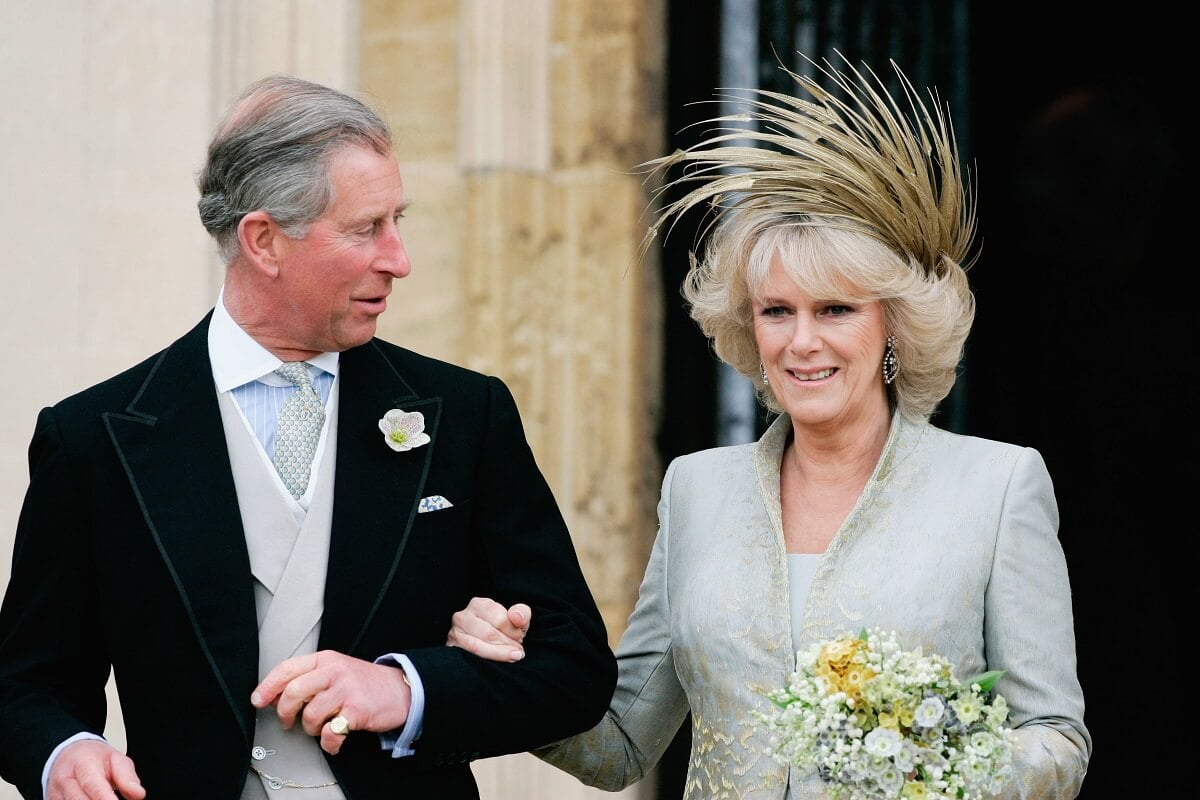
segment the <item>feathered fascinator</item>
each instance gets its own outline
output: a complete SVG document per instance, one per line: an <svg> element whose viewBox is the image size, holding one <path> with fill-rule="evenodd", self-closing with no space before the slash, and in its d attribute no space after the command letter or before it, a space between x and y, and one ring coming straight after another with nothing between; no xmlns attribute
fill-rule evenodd
<svg viewBox="0 0 1200 800"><path fill-rule="evenodd" d="M731 211L756 209L789 216L820 218L820 224L839 224L871 235L927 272L942 276L945 256L965 268L975 229L975 201L959 163L953 129L933 89L928 106L895 62L891 62L904 96L894 99L876 74L864 64L865 76L838 52L847 65L847 72L802 56L832 83L829 92L815 79L784 69L796 81L801 97L765 90L745 90L750 96L733 98L744 104L747 113L713 118L702 124L715 125L714 134L694 146L642 164L652 175L682 165L682 175L657 189L656 197L673 188L686 189L685 195L664 207L645 241L647 245L665 223L673 224L684 212L707 202L716 214L713 223ZM734 127L734 123L757 122L754 128Z"/></svg>

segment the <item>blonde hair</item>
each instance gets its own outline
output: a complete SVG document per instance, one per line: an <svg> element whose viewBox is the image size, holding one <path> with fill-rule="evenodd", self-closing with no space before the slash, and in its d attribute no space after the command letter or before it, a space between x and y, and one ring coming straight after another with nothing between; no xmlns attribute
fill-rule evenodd
<svg viewBox="0 0 1200 800"><path fill-rule="evenodd" d="M718 132L697 145L644 164L652 173L683 166L683 174L658 189L685 188L685 195L663 208L644 245L666 225L694 207L709 206L712 228L701 259L694 254L683 288L691 313L721 359L758 384L761 401L771 410L782 410L770 390L758 381L759 358L752 325L751 304L777 254L801 289L815 298L880 301L888 334L895 336L900 372L889 388L891 402L909 419L927 419L952 388L976 309L966 274L975 227L974 199L960 166L951 124L935 99L931 111L893 61L905 105L898 104L871 69L842 71L809 60L845 99L825 90L815 79L788 71L806 98L764 91L749 91L744 114L715 118ZM757 121L755 129L733 128L730 124Z"/></svg>
<svg viewBox="0 0 1200 800"><path fill-rule="evenodd" d="M752 304L768 276L775 255L801 290L812 297L881 302L887 332L896 337L895 352L901 369L888 388L892 402L905 417L915 420L928 419L952 388L976 310L963 267L947 263L940 274L914 269L875 237L820 218L799 219L759 209L746 209L727 217L709 239L703 261L694 261L682 288L691 313L721 359L754 382L761 402L772 411L783 411L770 388L758 379L760 361L753 327Z"/></svg>

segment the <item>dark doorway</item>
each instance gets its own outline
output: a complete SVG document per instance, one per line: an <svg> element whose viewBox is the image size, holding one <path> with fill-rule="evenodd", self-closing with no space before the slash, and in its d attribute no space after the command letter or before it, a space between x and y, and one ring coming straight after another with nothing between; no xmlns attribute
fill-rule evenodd
<svg viewBox="0 0 1200 800"><path fill-rule="evenodd" d="M1143 746L1132 734L1160 727L1160 704L1131 688L1146 667L1137 663L1148 643L1178 640L1175 601L1183 577L1163 538L1185 518L1183 479L1195 476L1185 453L1184 381L1194 360L1183 325L1192 315L1191 268L1184 259L1186 170L1182 154L1182 52L1174 23L1151 6L1128 7L1122 15L1097 15L1098 7L1025 3L989 4L979 23L979 80L973 103L981 177L980 211L984 254L973 277L979 309L967 366L967 432L1035 447L1043 454L1054 481L1072 586L1078 665L1095 750L1080 798L1098 800L1135 774L1140 796L1178 796L1178 772L1130 768Z"/></svg>

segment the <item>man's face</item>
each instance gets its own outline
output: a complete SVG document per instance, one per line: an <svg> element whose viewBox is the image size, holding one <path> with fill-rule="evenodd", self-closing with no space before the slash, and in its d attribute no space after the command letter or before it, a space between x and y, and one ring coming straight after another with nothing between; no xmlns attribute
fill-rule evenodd
<svg viewBox="0 0 1200 800"><path fill-rule="evenodd" d="M407 203L395 157L380 155L368 147L350 146L333 155L329 167L335 202L327 212L311 224L306 236L299 240L280 235L277 240L279 279L278 316L274 322L279 348L304 353L342 351L362 344L374 337L378 318L385 310L393 279L408 276L411 267L397 225Z"/></svg>

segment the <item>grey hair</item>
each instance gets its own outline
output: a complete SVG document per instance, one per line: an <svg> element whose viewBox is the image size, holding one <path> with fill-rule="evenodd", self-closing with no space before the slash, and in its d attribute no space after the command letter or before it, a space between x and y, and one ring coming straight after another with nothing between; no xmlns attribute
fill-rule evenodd
<svg viewBox="0 0 1200 800"><path fill-rule="evenodd" d="M259 209L269 214L290 238L303 238L310 224L329 209L335 199L327 168L332 155L349 145L365 146L384 156L392 153L391 131L381 115L361 101L334 89L285 74L277 74L258 80L243 91L211 140L205 164L196 179L200 193L198 208L202 223L217 242L222 260L228 265L238 253L237 228L243 216Z"/></svg>
<svg viewBox="0 0 1200 800"><path fill-rule="evenodd" d="M773 259L778 256L791 278L807 294L822 299L881 302L886 332L895 336L899 373L888 389L890 400L903 416L914 421L927 420L953 387L975 313L975 302L964 267L944 254L938 269L920 269L872 235L837 218L779 213L747 206L725 216L712 232L701 260L694 259L682 289L692 318L711 340L717 356L753 382L764 405L775 412L784 411L770 388L759 381L760 358L754 333L752 305L757 293L765 286Z"/></svg>

